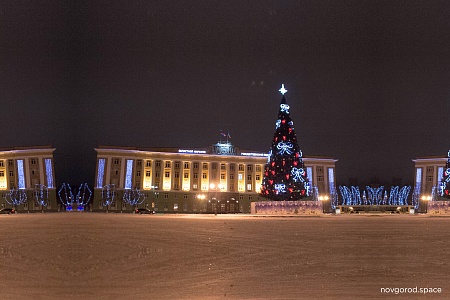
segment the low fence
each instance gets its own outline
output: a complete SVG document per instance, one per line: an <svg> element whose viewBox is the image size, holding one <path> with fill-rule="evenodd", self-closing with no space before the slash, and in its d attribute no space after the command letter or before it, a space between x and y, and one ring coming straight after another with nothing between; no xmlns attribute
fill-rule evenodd
<svg viewBox="0 0 450 300"><path fill-rule="evenodd" d="M317 215L323 213L322 201L300 201L271 201L251 202L251 214L264 215Z"/></svg>
<svg viewBox="0 0 450 300"><path fill-rule="evenodd" d="M429 201L427 207L427 213L431 215L450 215L450 200L438 200L436 201Z"/></svg>

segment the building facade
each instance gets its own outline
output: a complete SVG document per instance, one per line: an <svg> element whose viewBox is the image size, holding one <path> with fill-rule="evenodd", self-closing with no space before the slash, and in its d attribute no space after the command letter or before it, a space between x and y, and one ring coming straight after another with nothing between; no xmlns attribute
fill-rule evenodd
<svg viewBox="0 0 450 300"><path fill-rule="evenodd" d="M423 157L419 157L412 160L415 164L415 185L413 195L413 199L418 205L418 211L423 213L427 212L427 208L429 204L429 201L433 199L433 196L436 196L437 187L442 181L446 164L448 158L444 156L427 156Z"/></svg>
<svg viewBox="0 0 450 300"><path fill-rule="evenodd" d="M145 199L138 207L146 207L157 212L202 213L250 213L250 202L266 200L259 194L263 177L264 167L267 161L267 154L250 151L242 150L227 142L223 143L219 142L207 148L184 149L176 148L160 148L142 149L118 147L100 147L95 149L97 153L96 174L92 210L132 211L134 207L127 204L123 201L124 191L137 188L144 193ZM329 157L304 157L304 162L307 169L308 179L313 186L317 186L319 193L328 194L334 190L336 160ZM114 202L109 205L105 205L105 193L107 185L114 186Z"/></svg>
<svg viewBox="0 0 450 300"><path fill-rule="evenodd" d="M0 150L0 207L14 207L18 212L30 211L53 210L58 210L55 187L56 187L53 157L53 153L55 149L48 146L42 146L38 147L21 147Z"/></svg>

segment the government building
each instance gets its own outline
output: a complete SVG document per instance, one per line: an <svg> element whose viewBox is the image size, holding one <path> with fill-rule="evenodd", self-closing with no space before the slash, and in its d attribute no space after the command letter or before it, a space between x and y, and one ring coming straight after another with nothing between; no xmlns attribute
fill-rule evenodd
<svg viewBox="0 0 450 300"><path fill-rule="evenodd" d="M57 202L55 189L56 185L53 158L53 153L56 149L49 146L40 146L38 147L19 147L7 149L0 149L0 208L15 208L18 212L37 211L56 211L59 207Z"/></svg>
<svg viewBox="0 0 450 300"><path fill-rule="evenodd" d="M127 204L123 200L124 191L138 189L145 194L144 201L137 207L146 207L156 212L187 213L250 213L250 202L266 200L259 194L264 174L264 167L268 159L268 154L247 150L242 150L228 142L220 142L209 147L201 148L156 148L142 149L122 147L108 147L102 146L95 149L97 157L93 204L91 210L96 211L132 211L135 207ZM319 157L307 156L303 158L310 184L316 188L321 195L327 195L335 191L335 164L337 160L331 157ZM113 202L106 202L108 197L114 198Z"/></svg>

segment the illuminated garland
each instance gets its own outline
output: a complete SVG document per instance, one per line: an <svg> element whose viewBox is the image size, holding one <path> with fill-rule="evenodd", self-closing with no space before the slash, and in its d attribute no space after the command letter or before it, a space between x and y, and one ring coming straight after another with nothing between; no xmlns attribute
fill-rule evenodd
<svg viewBox="0 0 450 300"><path fill-rule="evenodd" d="M41 184L37 184L35 185L34 194L36 203L37 203L43 207L46 206L48 206L48 189L45 185Z"/></svg>
<svg viewBox="0 0 450 300"><path fill-rule="evenodd" d="M15 189L14 188L10 190L5 194L4 198L7 203L12 205L15 206L25 204L27 201L27 195L25 190Z"/></svg>

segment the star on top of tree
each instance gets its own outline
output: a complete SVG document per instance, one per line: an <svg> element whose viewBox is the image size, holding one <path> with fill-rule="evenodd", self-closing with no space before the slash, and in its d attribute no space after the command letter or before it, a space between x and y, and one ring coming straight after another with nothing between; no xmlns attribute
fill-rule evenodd
<svg viewBox="0 0 450 300"><path fill-rule="evenodd" d="M284 95L288 90L287 91L284 87L284 84L282 84L282 86L279 90L282 95Z"/></svg>

